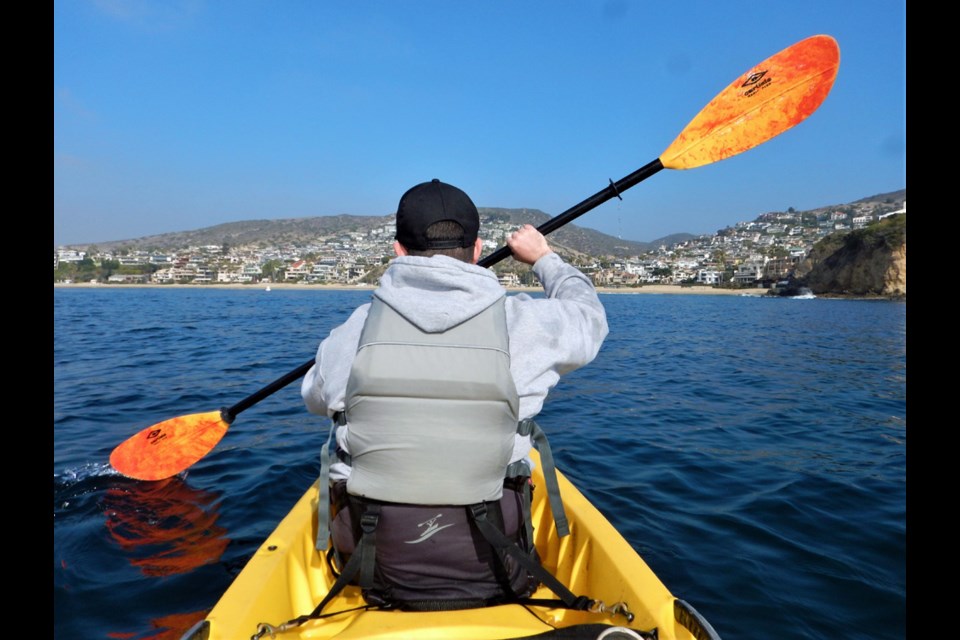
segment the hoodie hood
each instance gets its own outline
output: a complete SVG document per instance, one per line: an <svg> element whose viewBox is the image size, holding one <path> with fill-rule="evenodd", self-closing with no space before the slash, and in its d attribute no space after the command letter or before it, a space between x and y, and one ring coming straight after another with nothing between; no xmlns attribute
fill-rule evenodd
<svg viewBox="0 0 960 640"><path fill-rule="evenodd" d="M488 307L506 293L494 273L488 269L442 255L429 257L417 256L403 256L395 258L380 280L380 285L373 294L390 306L422 331L433 333L445 331L469 319Z"/></svg>

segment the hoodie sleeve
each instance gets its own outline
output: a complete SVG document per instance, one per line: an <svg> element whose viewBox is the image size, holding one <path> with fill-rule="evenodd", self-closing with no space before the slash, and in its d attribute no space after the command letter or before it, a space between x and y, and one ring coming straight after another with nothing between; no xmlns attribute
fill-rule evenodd
<svg viewBox="0 0 960 640"><path fill-rule="evenodd" d="M532 267L544 287L546 298L534 298L524 294L511 297L508 314L511 356L511 368L520 398L520 418L527 418L539 412L548 393L559 381L560 376L587 364L595 358L608 332L606 314L590 279L573 266L567 264L554 252L539 259Z"/></svg>
<svg viewBox="0 0 960 640"><path fill-rule="evenodd" d="M357 308L345 323L332 330L328 337L323 340L319 346L315 363L308 371L301 383L301 394L307 408L312 413L331 417L335 412L344 410L346 387L368 310L370 305L366 304Z"/></svg>

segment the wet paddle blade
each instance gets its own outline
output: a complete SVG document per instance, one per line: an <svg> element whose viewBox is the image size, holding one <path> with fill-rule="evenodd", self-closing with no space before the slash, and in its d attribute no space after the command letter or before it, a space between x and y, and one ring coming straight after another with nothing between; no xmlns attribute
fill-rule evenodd
<svg viewBox="0 0 960 640"><path fill-rule="evenodd" d="M177 417L156 424L139 432L116 447L109 458L111 466L124 476L141 480L159 480L171 477L195 463L213 449L225 434L229 426L223 419L220 410Z"/></svg>
<svg viewBox="0 0 960 640"><path fill-rule="evenodd" d="M719 161L755 147L789 129L805 119L819 107L832 88L839 66L839 48L835 39L826 35L816 35L801 41L768 58L739 77L702 109L658 159L666 169L688 169Z"/></svg>

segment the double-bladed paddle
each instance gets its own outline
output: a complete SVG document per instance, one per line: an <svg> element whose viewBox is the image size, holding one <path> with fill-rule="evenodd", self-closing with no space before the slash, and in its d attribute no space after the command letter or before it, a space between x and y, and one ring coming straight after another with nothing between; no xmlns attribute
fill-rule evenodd
<svg viewBox="0 0 960 640"><path fill-rule="evenodd" d="M839 49L836 41L828 35L816 35L803 40L779 52L744 73L711 100L684 129L658 158L541 225L537 229L545 235L563 226L663 169L689 169L723 160L755 147L800 123L817 109L831 90L839 68ZM121 474L135 479L158 480L170 477L188 468L214 448L239 413L305 375L316 360L312 359L233 406L215 411L171 418L142 430L114 448L109 462ZM509 247L502 247L478 262L481 267L490 267L511 255Z"/></svg>

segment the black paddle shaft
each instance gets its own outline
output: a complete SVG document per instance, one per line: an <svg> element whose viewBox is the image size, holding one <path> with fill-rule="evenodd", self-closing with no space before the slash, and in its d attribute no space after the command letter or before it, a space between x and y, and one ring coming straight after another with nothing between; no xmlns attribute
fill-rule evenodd
<svg viewBox="0 0 960 640"><path fill-rule="evenodd" d="M664 167L658 158L625 177L615 183L610 180L610 185L571 208L540 225L536 228L541 234L546 235L570 222L609 200L615 196L619 198L621 193L663 169ZM508 246L505 246L479 260L477 264L482 267L491 267L512 254Z"/></svg>
<svg viewBox="0 0 960 640"><path fill-rule="evenodd" d="M241 412L305 375L310 368L315 362L315 358L312 358L301 365L294 370L279 378L258 391L230 407L221 409L221 417L227 424L231 424L237 415Z"/></svg>
<svg viewBox="0 0 960 640"><path fill-rule="evenodd" d="M625 177L615 183L611 180L610 185L571 208L536 227L541 234L546 235L563 226L616 196L620 198L620 194L663 169L664 167L658 158ZM230 425L238 414L298 379L304 376L315 362L315 358L312 358L300 366L251 395L230 407L221 409L222 419ZM488 268L510 256L512 252L507 245L477 261L479 266Z"/></svg>

